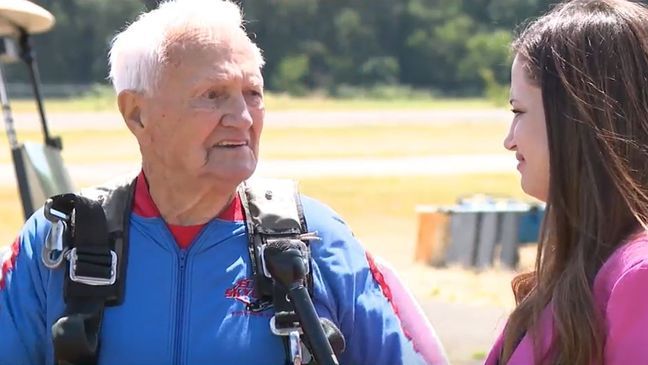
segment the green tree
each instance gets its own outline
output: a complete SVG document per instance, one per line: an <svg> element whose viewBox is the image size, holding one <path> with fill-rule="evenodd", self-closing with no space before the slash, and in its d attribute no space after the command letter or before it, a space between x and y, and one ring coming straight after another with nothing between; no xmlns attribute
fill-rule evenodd
<svg viewBox="0 0 648 365"><path fill-rule="evenodd" d="M309 68L309 60L307 56L303 54L299 55L284 57L279 64L277 70L272 79L272 83L277 89L282 90L294 95L302 95L306 93L307 89L305 81Z"/></svg>
<svg viewBox="0 0 648 365"><path fill-rule="evenodd" d="M493 89L494 85L507 85L509 76L510 58L508 47L515 30L524 19L542 14L556 1L550 0L243 0L238 0L243 7L248 32L263 51L266 62L264 73L270 89L299 93L319 89L335 92L340 85L349 85L349 89L389 84L399 86L432 89L447 95L477 95ZM55 15L58 23L51 32L35 37L35 47L38 53L42 80L48 83L80 83L107 82L107 52L113 35L136 17L142 10L154 8L161 0L40 0L39 3ZM22 68L9 67L10 81L27 80Z"/></svg>
<svg viewBox="0 0 648 365"><path fill-rule="evenodd" d="M43 5L56 17L56 24L51 31L41 35L34 36L34 48L37 53L41 78L46 83L80 83L105 82L108 72L107 55L112 37L125 23L133 20L144 8L143 4L138 1L128 0L113 0L109 1L97 0L52 0ZM12 80L26 80L25 74L17 67L13 67Z"/></svg>
<svg viewBox="0 0 648 365"><path fill-rule="evenodd" d="M486 31L477 33L468 39L465 45L466 49L466 56L461 60L457 66L458 75L461 80L477 86L481 90L485 87L484 70L488 70L489 77L492 77L492 82L499 84L504 84L508 83L510 76L511 53L509 48L512 38L511 32L504 30L497 30L488 32Z"/></svg>

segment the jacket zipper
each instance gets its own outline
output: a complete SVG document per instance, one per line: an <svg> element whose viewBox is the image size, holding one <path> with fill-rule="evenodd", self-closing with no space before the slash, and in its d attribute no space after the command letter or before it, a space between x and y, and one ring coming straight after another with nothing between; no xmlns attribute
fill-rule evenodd
<svg viewBox="0 0 648 365"><path fill-rule="evenodd" d="M176 303L176 329L175 334L176 344L174 354L174 364L178 365L182 364L181 357L182 357L183 339L184 309L185 295L184 291L185 291L186 262L187 250L181 249L179 252L179 278L178 293Z"/></svg>
<svg viewBox="0 0 648 365"><path fill-rule="evenodd" d="M173 360L173 365L180 365L184 363L182 356L184 344L184 336L185 298L186 268L187 264L188 256L192 249L198 242L204 233L205 228L196 235L190 244L187 249L180 249L169 231L167 231L171 239L177 250L178 256L179 271L178 278L178 294L176 300L176 312L175 345Z"/></svg>

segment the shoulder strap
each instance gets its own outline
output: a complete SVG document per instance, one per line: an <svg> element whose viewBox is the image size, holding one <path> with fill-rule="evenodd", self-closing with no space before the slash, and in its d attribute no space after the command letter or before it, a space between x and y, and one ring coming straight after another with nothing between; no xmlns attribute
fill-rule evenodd
<svg viewBox="0 0 648 365"><path fill-rule="evenodd" d="M275 179L255 179L246 181L239 189L239 194L244 210L249 243L248 247L252 265L252 270L255 281L257 296L262 297L273 297L272 278L263 273L262 251L265 244L274 239L281 238L294 238L303 239L308 248L308 230L296 182L291 180ZM308 291L312 293L312 275L308 274ZM308 259L310 263L310 249L308 249Z"/></svg>
<svg viewBox="0 0 648 365"><path fill-rule="evenodd" d="M299 319L296 314L293 306L287 299L287 290L277 283L265 269L263 254L265 247L277 240L284 239L301 239L307 232L307 227L296 183L291 180L269 179L253 179L245 182L238 191L244 209L249 243L248 247L251 260L256 292L262 302L271 302L275 313L271 320L271 330L277 335L281 336L286 354L286 364L293 364L296 358L302 359L302 347L299 335ZM312 276L309 269L306 279L309 293L312 293ZM308 240L303 240L306 250L305 255L310 266L310 249L308 245Z"/></svg>
<svg viewBox="0 0 648 365"><path fill-rule="evenodd" d="M86 190L79 194L67 194L55 196L49 199L45 206L45 216L54 223L66 227L61 234L59 247L64 247L67 274L64 285L65 313L52 325L52 332L55 356L59 364L95 364L100 344L99 337L104 307L118 305L123 301L126 269L129 213L132 206L135 179L108 186ZM52 245L48 236L46 246L48 250L44 251L44 264L51 255Z"/></svg>
<svg viewBox="0 0 648 365"><path fill-rule="evenodd" d="M309 234L296 182L290 180L268 179L259 179L248 181L240 188L239 193L245 212L249 244L249 250L257 295L265 302L271 301L275 313L270 322L271 331L282 338L286 355L286 364L317 364L311 353L315 350L307 338L302 338L302 319L297 315L294 305L288 299L288 289L271 276L264 260L264 252L267 248L271 252L286 243L292 241L291 248L299 250L307 263L307 272L304 283L311 297L313 292L312 260L309 241L318 238L314 232ZM338 356L344 351L345 345L344 337L337 327L330 320L319 318L324 341L328 340L330 346L317 343L321 347L332 348ZM312 303L308 300L313 316L317 316Z"/></svg>

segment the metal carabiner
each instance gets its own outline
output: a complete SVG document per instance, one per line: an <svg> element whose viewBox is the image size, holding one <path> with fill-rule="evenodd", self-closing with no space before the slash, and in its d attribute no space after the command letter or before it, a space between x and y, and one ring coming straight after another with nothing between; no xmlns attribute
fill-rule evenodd
<svg viewBox="0 0 648 365"><path fill-rule="evenodd" d="M53 223L55 223L62 220L67 222L71 219L70 214L66 214L65 212L53 208L54 202L54 198L48 198L45 203L43 208L43 212L46 219ZM70 195L72 194L67 194Z"/></svg>
<svg viewBox="0 0 648 365"><path fill-rule="evenodd" d="M54 202L53 198L48 198L43 207L45 218L52 223L52 225L46 237L45 243L41 251L41 259L44 265L49 268L52 269L58 268L66 257L68 253L69 249L65 246L63 241L65 232L67 228L67 223L71 217L67 214L52 207Z"/></svg>
<svg viewBox="0 0 648 365"><path fill-rule="evenodd" d="M62 220L58 220L57 222L53 223L51 228L47 235L46 240L41 252L41 258L44 265L51 269L57 268L61 265L67 254L68 248L63 246L63 238L66 228L66 223Z"/></svg>

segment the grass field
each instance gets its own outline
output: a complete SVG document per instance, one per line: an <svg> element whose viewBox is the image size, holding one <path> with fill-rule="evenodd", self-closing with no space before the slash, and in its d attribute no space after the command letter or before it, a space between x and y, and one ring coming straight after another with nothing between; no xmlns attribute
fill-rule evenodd
<svg viewBox="0 0 648 365"><path fill-rule="evenodd" d="M360 239L377 254L390 258L396 264L406 264L412 261L417 228L416 205L442 205L454 203L458 197L479 193L484 193L501 196L523 197L517 177L513 174L481 174L479 175L454 175L439 177L394 177L301 179L300 185L303 192L317 198L331 206L342 215ZM403 252L411 252L412 255L403 255Z"/></svg>
<svg viewBox="0 0 648 365"><path fill-rule="evenodd" d="M486 122L477 124L465 122L450 123L414 124L402 126L393 124L347 127L298 127L272 126L264 129L261 145L261 159L325 159L348 158L393 158L431 155L497 153L504 153L501 142L507 130L507 124L502 122ZM63 158L68 163L132 162L138 159L139 151L135 140L126 128L96 132L81 130L65 130L56 134L62 137L64 143ZM39 131L19 131L18 136L20 141L41 141L42 137ZM0 163L11 163L9 149L0 147ZM6 137L3 133L0 137L0 146L7 145Z"/></svg>

